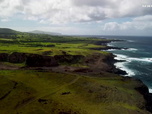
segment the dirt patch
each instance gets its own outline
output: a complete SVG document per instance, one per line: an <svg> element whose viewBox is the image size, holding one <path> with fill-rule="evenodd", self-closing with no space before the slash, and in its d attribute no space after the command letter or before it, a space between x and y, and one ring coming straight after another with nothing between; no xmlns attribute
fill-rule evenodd
<svg viewBox="0 0 152 114"><path fill-rule="evenodd" d="M88 68L79 68L81 69L77 69L72 72L78 72L87 73L92 72L94 71Z"/></svg>
<svg viewBox="0 0 152 114"><path fill-rule="evenodd" d="M20 68L14 65L9 65L2 63L0 63L0 70L16 70Z"/></svg>

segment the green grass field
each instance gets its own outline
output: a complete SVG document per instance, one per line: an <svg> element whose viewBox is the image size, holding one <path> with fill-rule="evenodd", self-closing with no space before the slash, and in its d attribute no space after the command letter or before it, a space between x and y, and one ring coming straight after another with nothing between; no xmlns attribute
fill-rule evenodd
<svg viewBox="0 0 152 114"><path fill-rule="evenodd" d="M136 91L133 88L139 84L134 81L122 81L123 78L116 75L108 76L113 74L103 74L103 77L90 77L72 74L68 74L48 72L28 71L30 70L24 71L20 70L14 71L9 71L5 70L0 72L0 92L1 90L0 97L0 110L1 114L58 114L62 113L73 114L121 114L122 111L125 114L131 113L132 114L136 114L143 113L147 114L148 112L140 109L143 105L144 100L142 96Z"/></svg>
<svg viewBox="0 0 152 114"><path fill-rule="evenodd" d="M91 50L89 49L92 48L101 48L105 46L92 44L91 44L89 40L87 43L86 39L80 43L79 44L79 38L75 43L72 41L69 44L69 41L66 41L64 37L64 39L60 39L60 41L64 40L64 43L54 43L57 42L59 40L55 41L55 38L52 42L51 40L50 42L51 38L48 42L39 40L37 39L39 41L32 40L34 41L25 41L20 39L14 40L15 39L10 39L0 38L0 45L1 45L0 49L0 53L9 53L16 52L29 53L42 54L47 51L51 51L52 53L51 52L50 56L57 55L62 55L63 50L69 54L73 55L77 55L78 54L87 56L85 55L91 54L95 52L102 53L106 53L106 52ZM97 41L94 39L89 39L92 41ZM68 38L70 41L70 39L72 40L72 38ZM53 45L52 47L48 47L51 45Z"/></svg>

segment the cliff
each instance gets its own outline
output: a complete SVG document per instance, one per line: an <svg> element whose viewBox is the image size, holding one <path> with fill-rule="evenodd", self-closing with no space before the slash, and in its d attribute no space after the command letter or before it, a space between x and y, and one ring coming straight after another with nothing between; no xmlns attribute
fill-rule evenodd
<svg viewBox="0 0 152 114"><path fill-rule="evenodd" d="M127 73L115 68L114 63L116 62L114 59L114 55L108 52L100 51L100 49L108 49L113 47L107 47L106 44L112 40L90 38L64 37L23 33L19 35L18 34L14 35L14 39L10 38L10 34L8 34L6 38L0 38L1 43L0 56L0 113L3 114L31 114L29 113L38 114L45 114L49 113L54 114L123 114L129 114L150 114L152 109L151 98L151 94L149 94L148 89L142 82L133 78L125 77L119 75Z"/></svg>

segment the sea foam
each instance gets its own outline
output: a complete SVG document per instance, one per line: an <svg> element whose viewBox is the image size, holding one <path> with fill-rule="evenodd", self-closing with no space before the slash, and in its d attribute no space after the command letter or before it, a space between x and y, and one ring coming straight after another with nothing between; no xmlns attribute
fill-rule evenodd
<svg viewBox="0 0 152 114"><path fill-rule="evenodd" d="M111 44L113 43L108 43L107 46L109 46L109 47L114 45Z"/></svg>
<svg viewBox="0 0 152 114"><path fill-rule="evenodd" d="M152 89L149 89L149 93L152 93Z"/></svg>
<svg viewBox="0 0 152 114"><path fill-rule="evenodd" d="M133 40L126 40L129 42L136 42Z"/></svg>
<svg viewBox="0 0 152 114"><path fill-rule="evenodd" d="M114 58L117 60L124 60L127 62L118 62L113 65L117 66L115 67L118 68L127 72L128 73L124 76L134 76L135 75L134 71L133 71L127 67L125 66L128 62L132 62L127 59L128 57L129 56L118 54L113 54L117 57Z"/></svg>
<svg viewBox="0 0 152 114"><path fill-rule="evenodd" d="M114 58L117 60L123 60L126 62L117 62L113 65L117 66L115 67L118 68L127 72L127 75L124 76L134 76L135 75L135 71L132 70L127 67L126 64L128 64L130 62L135 61L146 62L150 63L148 62L152 62L152 58L137 58L129 57L125 55L119 54L113 54L117 57Z"/></svg>
<svg viewBox="0 0 152 114"><path fill-rule="evenodd" d="M128 48L127 51L137 51L139 49L133 48Z"/></svg>
<svg viewBox="0 0 152 114"><path fill-rule="evenodd" d="M135 72L124 65L128 63L126 62L118 62L114 64L116 67L117 68L122 69L120 70L126 71L127 74L123 76L134 76L135 74Z"/></svg>
<svg viewBox="0 0 152 114"><path fill-rule="evenodd" d="M152 58L143 57L143 58L129 57L125 55L119 54L113 54L116 55L115 59L118 60L124 60L128 62L134 61L147 62L152 63Z"/></svg>

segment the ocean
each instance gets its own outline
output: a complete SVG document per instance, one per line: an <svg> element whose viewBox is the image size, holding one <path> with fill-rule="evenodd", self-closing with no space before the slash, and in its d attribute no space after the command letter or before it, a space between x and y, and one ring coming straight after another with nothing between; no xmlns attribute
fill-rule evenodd
<svg viewBox="0 0 152 114"><path fill-rule="evenodd" d="M128 49L116 50L107 50L109 51L115 55L116 55L115 59L121 60L125 60L125 62L119 62L115 63L115 66L120 69L125 70L127 73L128 74L124 76L127 76L134 77L139 79L143 81L143 83L147 85L149 89L149 92L152 93L152 37L136 36L105 36L105 38L115 39L119 39L124 41L114 42L112 42L108 44L109 46L120 47L126 48Z"/></svg>

